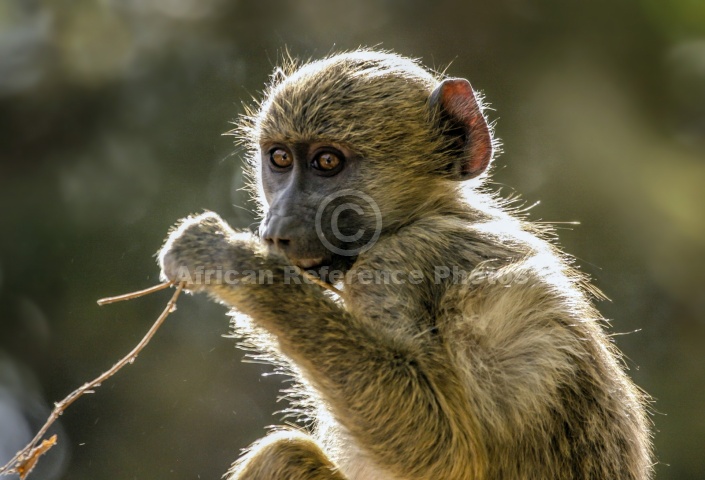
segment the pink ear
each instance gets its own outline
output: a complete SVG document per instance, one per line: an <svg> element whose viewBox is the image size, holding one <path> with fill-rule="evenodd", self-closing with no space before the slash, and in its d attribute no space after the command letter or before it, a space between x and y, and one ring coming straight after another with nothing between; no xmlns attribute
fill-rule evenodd
<svg viewBox="0 0 705 480"><path fill-rule="evenodd" d="M457 172L455 178L462 180L473 178L481 174L489 165L492 155L492 142L488 125L480 109L469 80L458 78L444 79L433 92L430 98L431 107L438 105L444 115L448 117L451 124L462 127L464 143L459 168L453 169Z"/></svg>

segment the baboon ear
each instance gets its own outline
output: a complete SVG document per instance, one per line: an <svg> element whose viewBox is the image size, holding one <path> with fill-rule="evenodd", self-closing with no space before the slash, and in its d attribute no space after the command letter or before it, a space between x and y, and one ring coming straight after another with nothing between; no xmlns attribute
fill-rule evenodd
<svg viewBox="0 0 705 480"><path fill-rule="evenodd" d="M469 81L461 78L450 78L442 81L432 93L430 99L431 108L440 108L440 119L447 135L457 138L458 155L451 166L453 180L464 180L476 177L486 170L492 157L492 142L489 128L480 108Z"/></svg>

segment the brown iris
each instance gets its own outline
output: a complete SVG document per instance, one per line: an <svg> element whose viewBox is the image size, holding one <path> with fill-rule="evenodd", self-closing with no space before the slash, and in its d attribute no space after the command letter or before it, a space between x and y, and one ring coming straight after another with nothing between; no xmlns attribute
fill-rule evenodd
<svg viewBox="0 0 705 480"><path fill-rule="evenodd" d="M334 153L330 152L324 152L316 157L313 163L314 168L324 171L331 171L335 169L340 165L341 161L340 157Z"/></svg>
<svg viewBox="0 0 705 480"><path fill-rule="evenodd" d="M292 163L292 158L290 154L286 150L278 148L270 152L270 161L276 166L280 168L284 168L289 167Z"/></svg>

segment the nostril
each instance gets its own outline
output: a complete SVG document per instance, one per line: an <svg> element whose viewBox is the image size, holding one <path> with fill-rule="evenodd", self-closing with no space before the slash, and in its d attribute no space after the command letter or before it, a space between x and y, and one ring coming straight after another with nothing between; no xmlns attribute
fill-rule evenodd
<svg viewBox="0 0 705 480"><path fill-rule="evenodd" d="M281 250L285 250L285 249L289 248L291 241L287 238L281 238L275 235L267 236L263 238L264 242L270 247L275 247Z"/></svg>

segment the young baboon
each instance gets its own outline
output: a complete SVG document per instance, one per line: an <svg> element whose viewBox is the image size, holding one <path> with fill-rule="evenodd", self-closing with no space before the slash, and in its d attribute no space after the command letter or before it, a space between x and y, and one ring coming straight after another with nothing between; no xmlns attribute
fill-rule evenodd
<svg viewBox="0 0 705 480"><path fill-rule="evenodd" d="M538 228L516 214L481 184L496 147L480 104L468 81L433 74L412 60L390 53L361 50L276 70L263 101L245 116L237 132L251 149L252 175L263 216L259 236L234 231L213 212L187 218L172 231L159 256L163 279L186 281L190 291L204 291L233 308L236 333L269 360L285 367L299 381L293 400L296 409L310 419L308 431L281 428L255 444L233 466L230 479L433 479L538 479L644 480L652 476L649 420L645 414L646 396L625 376L619 353L602 329L603 319L590 303L595 291ZM299 267L342 289L339 298L302 276Z"/></svg>

